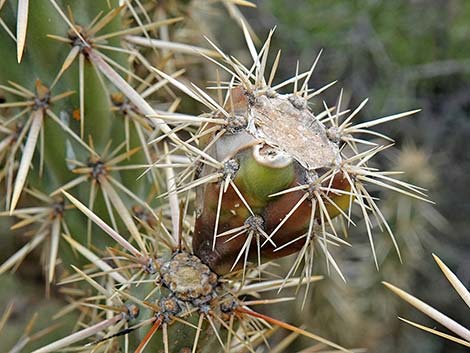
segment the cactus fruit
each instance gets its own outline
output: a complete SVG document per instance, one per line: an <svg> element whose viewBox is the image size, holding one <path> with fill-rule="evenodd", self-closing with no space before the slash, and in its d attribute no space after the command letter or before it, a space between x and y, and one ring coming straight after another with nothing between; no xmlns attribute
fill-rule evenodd
<svg viewBox="0 0 470 353"><path fill-rule="evenodd" d="M415 113L411 111L352 126L351 121L364 105L365 101L340 123L340 117L348 112L339 107L332 109L327 107L316 115L312 113L308 105L308 99L317 95L329 85L312 92L308 87L308 82L318 60L318 56L310 70L276 86L271 85L274 67L268 83L264 75L272 32L260 52L252 52L253 66L248 68L224 55L225 62L231 69L221 64L232 75L224 103L218 104L200 94L201 90L184 89L188 94L211 108L217 108L211 115L215 123L204 124L200 136L200 148L219 163L215 166L209 163L202 164L197 172L196 180L199 190L196 199L196 221L193 240L193 248L196 254L218 274L226 274L235 270L245 269L248 261L260 264L263 259L270 260L288 255L309 246L314 238L336 237L333 219L339 215L351 223L349 209L355 201L360 206L372 245L371 222L368 213L372 213L378 223L390 230L377 206L364 186L369 183L387 187L423 199L424 195L418 188L387 176L366 166L367 161L384 148L355 136L362 134L377 135L369 127ZM294 83L294 91L290 94L280 94L275 91L288 83ZM245 30L249 48L255 47ZM374 146L364 152L358 145ZM181 88L181 84L168 77L169 81ZM327 252L325 241L323 249Z"/></svg>
<svg viewBox="0 0 470 353"><path fill-rule="evenodd" d="M21 218L13 228L27 227L32 239L1 265L0 273L16 268L26 256L42 243L45 254L43 265L50 295L60 281L62 293L70 303L61 314L77 309L80 315L75 332L33 351L47 353L79 346L81 351L118 352L207 352L221 349L225 352L255 351L278 326L315 340L341 351L348 350L316 335L253 310L254 305L276 303L287 299L259 299L261 292L314 282L320 278L312 276L312 253L318 244L329 262L339 270L327 247L344 243L336 229L336 223L353 224L351 205L358 205L372 245L372 222L382 225L394 237L366 185L373 184L425 200L423 190L366 165L372 157L386 148L364 139L358 135L386 137L368 128L415 113L415 110L353 125L352 121L366 102L351 112L341 109L341 95L336 107L323 106L321 111L314 113L308 102L333 84L314 90L308 87L318 56L311 69L279 84L273 84L280 55L275 58L269 77L265 75L273 30L259 52L244 21L240 22L254 64L246 66L211 43L213 50L176 42L182 19L169 17L171 13L190 13L191 2L180 4L185 10L166 2L114 0L89 2L62 0L19 1L17 16L11 2L0 1L3 27L9 29L17 18L16 59L22 63L12 65L12 71L0 70L0 79L10 82L0 86L6 101L0 104L0 179L5 210L1 215ZM196 51L227 72L216 80L218 101L194 84L179 78L191 62L184 59ZM298 252L290 272L282 280L270 277L269 261ZM170 84L210 110L207 114L178 113L181 99ZM0 46L8 54L15 45L5 32L0 37ZM232 15L239 13L235 4L248 5L249 1L222 1ZM279 93L291 83L294 89L290 94ZM303 262L304 269L298 278L293 278Z"/></svg>
<svg viewBox="0 0 470 353"><path fill-rule="evenodd" d="M225 163L221 172L223 181L204 185L198 205L193 247L196 254L203 259L220 275L241 268L246 261L259 258L272 259L298 251L305 241L301 236L308 231L312 211L311 205L315 195L315 186L326 187L331 183L331 191L326 191L324 202L328 204L328 215L332 218L348 207L350 195L335 194L335 190L347 193L347 182L342 188L337 188L343 179L340 174L333 175L328 171L334 166L339 154L338 146L329 140L325 129L308 109L306 100L297 95L283 96L270 92L270 96L256 92L249 92L241 88L233 88L228 101L234 101L237 106L233 110L237 116L231 119L237 123L244 122L244 126L226 126L227 132L218 138L206 152ZM309 185L308 193L301 189L277 195L275 194L300 185ZM342 209L334 202L336 198L345 198ZM200 174L210 174L205 165ZM244 261L239 261L242 252L246 253ZM334 212L334 205L341 211Z"/></svg>

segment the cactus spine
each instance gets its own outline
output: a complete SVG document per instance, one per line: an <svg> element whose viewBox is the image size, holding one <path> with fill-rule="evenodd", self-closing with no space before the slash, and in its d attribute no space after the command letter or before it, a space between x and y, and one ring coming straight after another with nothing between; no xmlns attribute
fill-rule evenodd
<svg viewBox="0 0 470 353"><path fill-rule="evenodd" d="M279 299L249 300L264 291L313 282L311 253L317 245L338 270L327 246L343 243L333 223L338 219L352 223L351 206L357 203L371 239L372 218L390 229L365 185L375 184L425 200L422 190L368 167L367 162L384 148L357 135L378 135L368 128L416 113L412 111L353 125L352 121L366 102L352 112L341 109L341 95L337 106L313 112L307 102L332 85L313 90L307 85L319 58L308 71L274 85L278 54L268 76L267 67L272 31L259 52L243 20L241 25L253 63L246 67L210 42L212 50L173 41L181 17L171 17L172 4L149 2L44 0L31 2L19 0L17 13L11 1L0 2L6 29L17 26L16 47L6 31L0 38L2 49L6 54L9 69L0 72L5 103L1 103L0 150L3 216L17 216L16 228L28 227L31 239L0 266L0 273L16 268L28 254L42 245L45 276L49 288L61 280L73 308L79 307L81 324L72 333L33 351L37 353L52 352L79 345L83 351L124 352L207 352L216 349L228 352L253 351L279 326L342 351L348 350L316 335L255 311L251 305L276 303ZM181 82L186 56L193 55L195 50L225 70L225 78L216 80L219 102L196 85ZM297 259L284 280L269 279L269 261L298 252ZM169 83L211 111L206 114L185 114L176 112L181 100ZM225 4L234 15L238 0ZM278 93L292 83L292 94ZM299 278L293 278L303 262L305 266Z"/></svg>

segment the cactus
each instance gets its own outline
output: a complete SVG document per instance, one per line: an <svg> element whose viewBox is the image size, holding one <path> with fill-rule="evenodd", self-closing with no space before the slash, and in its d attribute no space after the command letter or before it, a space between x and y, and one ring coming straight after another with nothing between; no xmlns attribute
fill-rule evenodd
<svg viewBox="0 0 470 353"><path fill-rule="evenodd" d="M368 161L387 147L368 141L362 135L390 139L369 128L414 114L416 110L355 124L351 123L367 101L352 111L343 108L341 93L337 105L314 112L308 103L334 83L312 90L308 84L320 56L305 74L297 68L293 78L274 84L279 53L267 75L272 30L259 51L235 4L250 5L244 1L223 1L230 14L237 17L253 62L249 66L226 54L209 39L210 49L178 42L185 25L187 31L194 30L198 14L192 2L117 1L21 0L0 2L3 31L0 35L0 47L6 58L0 76L3 101L0 105L0 156L3 217L16 217L12 230L23 230L30 239L0 266L0 274L17 269L27 256L40 248L47 295L56 295L58 285L69 303L60 316L75 310L79 315L73 332L38 348L32 344L35 353L54 352L79 345L81 351L122 352L206 352L214 350L229 352L255 351L279 327L307 337L342 352L348 350L324 338L252 309L257 304L273 304L290 298L262 299L261 292L316 282L319 278L312 275L312 254L316 246L324 252L328 263L340 272L328 246L344 243L336 226L353 224L352 207L357 204L375 255L372 234L373 221L382 225L396 242L388 224L366 186L370 183L426 201L423 190L368 166ZM189 55L200 65L204 57L225 72L216 71L216 99L181 74L192 65ZM296 253L296 260L283 279L270 278L270 261ZM191 107L193 113L177 112L180 105ZM291 93L281 93L289 85L294 86ZM21 351L23 339L12 350ZM174 15L189 14L190 21ZM6 322L10 309L6 310L2 323ZM197 103L180 96L181 91ZM10 37L17 26L15 41Z"/></svg>
<svg viewBox="0 0 470 353"><path fill-rule="evenodd" d="M400 318L404 322L423 330L452 341L466 347L470 347L470 330L447 316L436 309L388 282L383 282L384 285L403 300L407 302L456 334L458 337L444 333L438 330L424 326L406 319ZM468 290L458 278L439 257L433 254L434 259L449 282L454 288L466 305L470 308L470 293Z"/></svg>
<svg viewBox="0 0 470 353"><path fill-rule="evenodd" d="M332 276L315 287L315 292L308 298L303 312L309 312L305 317L306 321L323 335L334 338L337 343L348 346L355 346L359 344L375 352L388 352L392 349L405 351L418 349L430 344L428 338L424 335L418 337L396 323L395 317L403 315L409 310L403 302L391 298L381 283L384 279L400 287L414 288L419 283L416 294L420 295L431 292L421 282L423 277L433 281L433 277L429 278L427 266L424 261L427 253L439 247L438 233L446 234L450 224L439 212L434 204L426 203L395 193L390 193L378 201L379 206L390 225L399 236L397 240L402 260L394 253L394 243L387 236L376 237L375 242L380 268L377 272L369 263L368 244L355 242L353 247L348 251L334 253L335 257L345 270L346 282L338 276ZM437 179L436 158L432 160L429 152L408 142L399 150L392 148L385 153L390 169L404 171L399 179L424 187L432 193L441 186ZM326 270L326 264L319 264L316 269L316 274ZM322 305L327 295L331 301L326 305ZM375 231L385 234L387 229ZM332 309L338 315L331 315ZM441 292L436 290L429 294ZM304 313L297 312L298 317ZM322 322L321 326L316 322Z"/></svg>

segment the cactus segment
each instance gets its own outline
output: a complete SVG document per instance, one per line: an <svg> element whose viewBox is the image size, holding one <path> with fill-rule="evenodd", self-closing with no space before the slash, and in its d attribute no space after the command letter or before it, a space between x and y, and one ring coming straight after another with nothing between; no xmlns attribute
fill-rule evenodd
<svg viewBox="0 0 470 353"><path fill-rule="evenodd" d="M38 349L32 353L48 353L77 344L89 337L109 329L109 333L102 334L100 338L84 345L84 347L98 347L108 343L108 340L125 335L121 344L137 353L148 351L160 353L167 352L195 352L206 353L220 349L232 351L236 348L236 343L241 341L243 347L253 350L260 335L269 335L274 329L259 325L266 321L283 328L288 329L337 349L348 352L346 349L316 335L251 310L246 309L249 302L244 301L244 295L257 296L257 286L241 288L238 282L227 282L218 276L196 256L178 248L174 253L151 258L147 264L136 258L128 258L137 266L130 266L122 263L125 253L115 250L111 251L109 260L116 265L131 269L130 278L140 277L138 284L125 279L123 288L115 291L112 301L121 304L117 306L101 305L95 307L100 311L114 312L112 316ZM103 293L107 293L108 289L99 285L96 281L107 263L96 262L93 270L86 273L77 269L78 275ZM262 290L279 288L279 281L265 282ZM88 210L69 194L64 194L83 211L88 214ZM103 230L109 231L109 226L99 223ZM255 278L249 275L247 281L252 282ZM95 220L97 215L89 214ZM309 282L319 278L310 278ZM246 330L247 325L253 329ZM270 299L262 302L270 303Z"/></svg>

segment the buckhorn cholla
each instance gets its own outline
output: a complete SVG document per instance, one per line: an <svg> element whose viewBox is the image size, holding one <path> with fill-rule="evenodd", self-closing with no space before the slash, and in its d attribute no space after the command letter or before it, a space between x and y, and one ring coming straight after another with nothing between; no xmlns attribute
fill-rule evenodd
<svg viewBox="0 0 470 353"><path fill-rule="evenodd" d="M48 281L53 282L59 234L79 253L91 263L85 271L73 266L75 273L61 282L70 284L84 281L93 288L93 296L77 289L73 305L81 304L93 308L84 320L87 327L39 349L35 353L52 352L79 344L83 351L124 352L207 352L214 349L229 352L254 351L278 326L311 338L341 351L347 350L323 338L253 310L252 305L274 303L290 298L249 300L264 291L310 283L320 278L312 276L313 252L316 247L322 250L327 261L342 275L328 248L345 242L337 232L335 223L354 224L351 214L353 206L357 206L365 224L375 258L372 230L377 224L392 233L366 186L372 184L425 200L422 189L392 178L390 174L367 166L368 161L385 148L362 138L368 136L390 139L370 129L376 125L408 116L416 110L357 124L352 122L367 101L352 111L342 109L340 96L336 107L329 107L324 103L321 111L313 113L308 102L334 83L313 91L307 86L320 56L306 73L299 73L298 65L294 77L279 84L273 84L280 57L279 52L268 74L268 57L273 30L258 53L246 25L242 27L253 63L247 67L212 44L215 50L200 53L228 73L228 80L216 82L218 101L194 84L186 84L150 65L132 45L122 50L132 56L161 84L165 80L210 110L198 116L156 110L108 64L109 60L99 50L104 48L96 34L116 17L123 8L117 8L87 27L76 25L71 15L67 18L55 1L50 1L71 27L67 37L54 37L73 46L52 85L56 84L78 56L80 76L79 134L51 111L50 89L38 82L36 95L15 86L10 91L35 102L27 126L30 130L21 163L8 160L8 174L18 169L15 185L6 202L11 214L22 215L31 213L15 209L24 186L44 116L50 116L89 156L87 161L68 160L78 177L63 184L51 194L57 198L60 193L118 244L100 253L89 250L85 243L77 240L61 218L67 207L62 199L52 199L32 190L26 191L53 206L41 210L41 220L50 215L34 243L7 262L2 271L11 267L50 233L54 250L48 262ZM129 141L109 152L109 146L100 154L91 142L86 144L82 138L88 117L85 111L83 73L84 64L91 64L102 79L106 78L121 92L111 95L113 108L135 124L146 162L122 167L116 165L140 150L128 148L123 154L117 154ZM151 183L155 190L167 189L158 194L159 205L152 207L111 173L118 171L138 169L149 164L150 179L142 178L135 183ZM284 279L269 279L269 261L297 252L294 263ZM102 191L112 227L92 210L98 188ZM72 189L83 183L91 183L89 208L72 195ZM6 120L3 127L5 149L14 139L10 120ZM130 237L117 231L121 225L114 219L114 207ZM135 27L145 33L145 28L167 26L171 21ZM137 204L132 215L124 197ZM294 87L290 94L278 93L290 85ZM68 97L67 93L55 97Z"/></svg>

